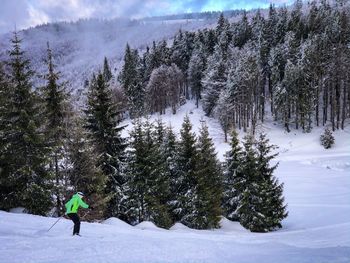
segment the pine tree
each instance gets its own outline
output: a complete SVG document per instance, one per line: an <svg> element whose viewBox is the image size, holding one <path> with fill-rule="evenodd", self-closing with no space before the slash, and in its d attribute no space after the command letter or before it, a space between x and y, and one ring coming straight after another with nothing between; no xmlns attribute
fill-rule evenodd
<svg viewBox="0 0 350 263"><path fill-rule="evenodd" d="M246 228L253 232L265 232L265 227L264 223L265 217L263 209L264 204L261 196L262 184L263 180L258 180L262 178L259 174L257 167L257 153L254 147L254 138L250 135L246 135L244 143L244 151L243 162L241 171L243 175L237 183L239 186L240 191L238 199L238 203L237 214L241 225Z"/></svg>
<svg viewBox="0 0 350 263"><path fill-rule="evenodd" d="M240 145L237 132L233 129L231 136L231 140L230 144L231 148L226 154L225 158L226 158L224 166L224 176L223 183L224 187L223 200L223 206L224 214L228 219L238 221L237 211L238 203L238 199L243 191L244 189L244 184L242 184L244 178L242 171L243 155L243 151Z"/></svg>
<svg viewBox="0 0 350 263"><path fill-rule="evenodd" d="M63 208L62 200L63 196L63 191L61 183L62 172L59 163L63 161L64 155L64 143L66 132L63 124L66 113L65 110L65 105L68 95L65 91L63 85L58 83L59 77L59 73L55 72L52 55L52 51L47 42L47 60L48 72L45 77L47 83L43 90L43 96L45 109L44 112L44 117L46 121L46 141L51 149L50 164L50 169L55 178L55 183L56 211L59 217L60 216Z"/></svg>
<svg viewBox="0 0 350 263"><path fill-rule="evenodd" d="M224 89L227 79L229 65L228 67L227 62L227 42L227 36L225 33L221 33L219 40L219 43L215 46L215 50L212 56L209 57L206 72L205 70L203 81L202 79L203 91L203 97L202 101L203 105L203 109L208 117L209 116L212 115L221 91Z"/></svg>
<svg viewBox="0 0 350 263"><path fill-rule="evenodd" d="M333 135L331 131L327 128L326 128L324 132L320 137L321 145L326 149L327 149L331 148L334 143L335 140Z"/></svg>
<svg viewBox="0 0 350 263"><path fill-rule="evenodd" d="M130 138L129 145L127 153L126 182L126 190L127 196L125 204L126 209L127 221L132 224L136 224L148 219L147 218L146 211L147 208L145 200L146 190L147 190L146 183L148 175L145 171L145 159L147 151L144 138L145 137L144 132L142 125L143 125L140 119L136 119L133 124L133 128L130 134Z"/></svg>
<svg viewBox="0 0 350 263"><path fill-rule="evenodd" d="M198 152L196 146L196 139L195 135L192 131L192 127L190 120L187 115L184 119L180 133L180 140L178 144L177 169L178 173L176 181L177 186L175 207L174 213L175 217L175 221L179 221L188 226L191 227L193 226L192 221L194 217L193 212L195 209L194 203L196 202L197 198L196 196L198 184L197 181L197 174Z"/></svg>
<svg viewBox="0 0 350 263"><path fill-rule="evenodd" d="M197 146L198 152L198 170L196 175L197 177L198 189L196 198L199 198L195 204L194 219L193 217L192 227L199 229L207 229L218 228L221 214L222 186L221 184L222 180L221 167L216 155L214 145L211 138L209 136L208 128L203 121L198 138Z"/></svg>
<svg viewBox="0 0 350 263"><path fill-rule="evenodd" d="M108 82L111 80L113 75L112 74L107 58L105 56L104 61L103 72L103 76L105 81Z"/></svg>
<svg viewBox="0 0 350 263"><path fill-rule="evenodd" d="M126 95L128 100L129 110L132 117L142 116L144 107L144 99L145 95L142 76L140 72L141 67L140 60L137 50L132 50L128 44L127 44L125 52L124 60L124 64L121 72L118 78L121 83Z"/></svg>
<svg viewBox="0 0 350 263"><path fill-rule="evenodd" d="M246 12L244 10L241 21L238 22L234 24L233 31L233 42L235 46L241 48L251 39L252 35L252 29L250 24L249 23Z"/></svg>
<svg viewBox="0 0 350 263"><path fill-rule="evenodd" d="M261 193L262 203L264 218L264 223L262 227L257 231L269 231L277 229L282 227L281 221L288 216L288 212L286 210L286 205L284 205L283 188L283 183L279 184L278 180L273 174L278 165L278 163L272 166L271 167L270 162L279 154L275 153L271 153L276 149L276 146L269 144L269 140L266 138L266 134L261 133L256 146L258 155L257 157L258 167L259 176L261 177L261 184L262 188Z"/></svg>
<svg viewBox="0 0 350 263"><path fill-rule="evenodd" d="M154 128L155 128L152 137L148 137L148 140L153 140L152 144L151 153L148 157L152 165L151 180L151 185L149 186L148 201L150 204L150 215L151 219L157 226L165 228L169 228L173 223L171 218L169 202L170 200L170 175L166 168L167 156L163 154L163 147L165 136L165 130L164 125L160 119L158 119Z"/></svg>
<svg viewBox="0 0 350 263"><path fill-rule="evenodd" d="M230 94L228 89L225 89L220 93L217 105L214 110L214 115L219 121L221 127L224 133L224 137L226 143L227 141L227 135L232 125L232 120L233 112L231 103L230 98Z"/></svg>
<svg viewBox="0 0 350 263"><path fill-rule="evenodd" d="M218 39L223 32L228 30L230 25L228 20L225 18L223 13L221 13L218 19L216 28L215 32L216 34L216 36Z"/></svg>
<svg viewBox="0 0 350 263"><path fill-rule="evenodd" d="M89 90L87 107L85 111L86 117L86 121L85 128L89 131L92 142L99 156L98 164L101 168L104 175L108 177L105 193L113 195L108 205L105 216L108 217L115 216L120 217L124 217L125 210L124 212L121 201L125 198L124 193L123 186L125 182L125 177L123 173L123 169L125 158L125 153L126 143L120 134L124 127L118 127L119 121L117 118L118 112L115 105L112 102L111 93L103 77L102 73L99 73L98 76L91 81Z"/></svg>
<svg viewBox="0 0 350 263"><path fill-rule="evenodd" d="M193 97L196 101L196 105L198 109L199 100L201 99L202 87L202 80L206 64L206 61L204 55L204 49L202 45L199 41L199 39L196 40L196 45L192 53L192 54L191 58L189 62L188 74L188 82L191 89L192 95L192 99Z"/></svg>
<svg viewBox="0 0 350 263"><path fill-rule="evenodd" d="M177 218L173 212L176 208L177 200L177 195L176 197L179 175L178 177L177 163L178 155L177 151L178 147L178 142L174 133L171 127L167 127L165 131L164 138L161 148L161 153L165 161L164 163L165 173L164 177L169 178L169 184L171 196L170 194L169 198L168 203L173 223Z"/></svg>
<svg viewBox="0 0 350 263"><path fill-rule="evenodd" d="M9 93L6 111L2 113L3 117L2 143L6 146L6 150L2 152L2 187L0 203L0 209L7 210L12 207L23 206L31 213L44 215L51 206L50 186L49 182L50 178L50 173L46 170L47 160L47 148L44 142L44 136L42 134L38 95L32 89L31 79L33 74L29 67L30 61L24 58L24 53L21 49L21 41L18 36L16 31L12 40L12 48L9 61L11 90Z"/></svg>
<svg viewBox="0 0 350 263"><path fill-rule="evenodd" d="M71 127L69 136L68 151L69 152L68 159L71 165L69 170L68 170L70 185L73 191L69 192L66 196L66 200L70 198L72 194L76 193L77 191L81 191L86 195L87 203L94 207L94 211L89 211L88 216L83 217L86 220L104 219L107 205L114 194L104 192L108 177L103 172L100 165L98 163L99 157L88 137L88 132L82 127L83 120L77 119L69 125Z"/></svg>
<svg viewBox="0 0 350 263"><path fill-rule="evenodd" d="M273 175L274 170L276 169L277 165L271 167L269 163L277 155L270 152L275 148L273 145L269 145L269 142L265 134L260 134L258 142L254 142L254 138L250 136L245 138L245 142L244 144L245 150L242 169L243 178L240 183L245 187L239 197L239 206L237 210L240 223L246 228L253 232L265 232L274 230L282 227L281 222L288 214L286 211L286 205L284 205L283 190L283 184L279 184L277 179ZM254 146L256 143L256 149Z"/></svg>

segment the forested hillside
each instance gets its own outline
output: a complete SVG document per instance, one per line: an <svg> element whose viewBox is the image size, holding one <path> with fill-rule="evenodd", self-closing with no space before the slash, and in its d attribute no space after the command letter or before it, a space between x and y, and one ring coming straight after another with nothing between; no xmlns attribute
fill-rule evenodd
<svg viewBox="0 0 350 263"><path fill-rule="evenodd" d="M222 14L219 19L216 28L200 30L196 32L180 31L169 46L166 42L155 43L142 54L126 46L123 70L119 79L129 102L129 108L132 113L134 108L144 112L143 107L150 113L156 112L163 113L166 107L172 107L175 114L175 106L185 99L191 98L200 101L207 115L218 118L226 134L233 127L247 131L250 126L253 130L258 122L262 122L270 115L282 124L288 133L293 128L309 132L314 126L324 126L330 124L332 129L344 129L345 122L349 118L350 94L349 70L350 56L349 42L350 38L350 15L349 6L344 2L340 1L330 4L326 1L312 1L308 4L297 0L291 9L270 7L266 17L258 10L250 19L245 12L240 21L231 23Z"/></svg>

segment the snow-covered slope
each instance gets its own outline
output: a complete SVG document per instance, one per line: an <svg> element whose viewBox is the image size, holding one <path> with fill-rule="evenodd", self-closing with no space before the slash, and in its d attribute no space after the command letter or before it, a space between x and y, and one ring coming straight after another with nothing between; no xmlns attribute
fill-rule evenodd
<svg viewBox="0 0 350 263"><path fill-rule="evenodd" d="M80 262L85 263L106 262L216 262L220 263L231 262L287 263L318 262L350 262L350 150L349 129L335 132L336 143L333 149L325 150L320 146L318 141L321 130L316 129L310 134L295 132L286 134L271 122L258 128L267 131L271 141L280 145L279 166L275 174L285 186L285 198L288 205L289 216L283 221L283 229L268 233L252 233L244 229L238 223L222 218L220 230L192 230L178 223L169 230L160 229L149 222L144 222L138 226L133 227L113 218L107 220L102 223L82 223L81 237L71 237L72 222L63 218L50 232L46 231L57 219L23 214L0 212L0 263ZM210 133L213 138L221 159L223 152L229 148L223 141L223 136L216 121L205 117L202 111L190 102L181 107L177 115L167 114L163 116L163 121L172 125L177 132L185 114L189 115L197 132L200 119L204 118L208 123Z"/></svg>
<svg viewBox="0 0 350 263"><path fill-rule="evenodd" d="M54 24L49 24L35 27L20 32L19 36L23 39L22 46L31 62L32 68L39 74L46 72L45 60L46 56L47 41L50 41L50 46L53 51L54 60L63 80L67 80L69 86L75 94L80 93L85 80L102 67L104 56L108 58L114 73L119 70L127 42L133 48L143 50L147 45L151 45L153 40L157 42L163 40L169 41L177 33L179 29L193 31L202 28L210 27L216 23L216 19L210 20L197 19L187 20L170 20L172 21L160 20L155 21L149 20L133 20L125 19L103 20L92 19L90 20L83 20L73 23L68 23L62 22ZM9 50L10 40L13 34L9 33L4 35L0 35L0 60L7 58L6 50Z"/></svg>
<svg viewBox="0 0 350 263"><path fill-rule="evenodd" d="M283 223L283 230L264 234L251 233L242 228L238 223L223 219L221 224L223 228L212 231L188 229L178 224L171 230L159 229L147 222L135 227L124 224L116 219L110 220L103 224L82 222L81 237L71 237L72 222L63 218L50 232L46 231L57 219L30 215L0 212L0 262L4 263L81 262L114 262L216 262L220 263L229 262L265 262L269 263L292 262L350 262L350 185L349 168L342 170L328 169L315 164L304 164L299 160L288 160L282 162L276 173L280 180L285 183L285 194L288 204L289 216ZM346 164L349 160L349 156L338 158L336 162ZM314 159L321 162L324 158Z"/></svg>

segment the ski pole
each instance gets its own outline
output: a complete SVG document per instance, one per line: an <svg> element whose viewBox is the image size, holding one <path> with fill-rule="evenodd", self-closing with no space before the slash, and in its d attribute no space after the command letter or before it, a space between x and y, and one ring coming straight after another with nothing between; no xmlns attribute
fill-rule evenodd
<svg viewBox="0 0 350 263"><path fill-rule="evenodd" d="M46 231L48 232L54 227L63 216L62 216L60 217L56 220L56 222Z"/></svg>

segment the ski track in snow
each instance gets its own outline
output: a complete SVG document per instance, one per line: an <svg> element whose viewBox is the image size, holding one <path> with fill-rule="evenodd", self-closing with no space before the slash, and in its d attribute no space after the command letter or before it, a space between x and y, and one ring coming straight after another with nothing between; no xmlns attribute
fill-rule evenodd
<svg viewBox="0 0 350 263"><path fill-rule="evenodd" d="M215 262L219 263L232 262L244 263L253 262L265 263L350 262L350 151L349 129L334 132L336 143L333 149L325 150L319 144L319 135L323 132L323 128L315 129L309 135L295 130L287 135L281 127L270 121L258 130L265 130L273 143L279 145L279 166L275 173L280 182L284 183L285 200L288 205L289 216L283 221L283 228L277 231L266 233L252 233L246 230L237 223L222 219L222 229L212 230L192 230L178 223L170 230L160 229L150 222L144 222L137 226L133 227L113 217L101 223L82 223L81 231L82 237L71 237L72 221L65 219L60 220L48 233L47 229L58 219L15 213L0 212L0 263L54 263L62 262L69 263L164 262ZM202 110L196 108L193 102L189 102L180 108L177 115L167 114L161 117L166 124L170 123L178 134L185 114L189 115L194 127L197 133L201 118L206 120L220 159L223 160L223 155L230 147L224 142L219 123L215 120L204 116ZM122 124L130 124L126 130L133 128L129 120ZM150 120L155 120L158 116L152 116ZM122 135L127 136L127 130ZM245 135L240 132L240 137Z"/></svg>

